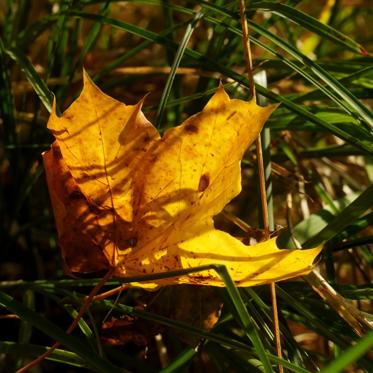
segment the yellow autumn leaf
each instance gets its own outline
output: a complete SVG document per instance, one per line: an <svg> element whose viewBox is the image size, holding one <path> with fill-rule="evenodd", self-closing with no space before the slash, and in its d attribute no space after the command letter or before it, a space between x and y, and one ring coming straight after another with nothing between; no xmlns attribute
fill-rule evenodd
<svg viewBox="0 0 373 373"><path fill-rule="evenodd" d="M142 100L136 105L126 105L102 93L93 83L84 73L84 87L79 98L59 117L53 111L47 125L57 139L50 150L43 154L49 189L53 206L62 254L67 272L93 272L115 267L115 275L123 277L179 270L209 264L225 264L237 286L250 286L290 278L308 273L320 248L305 250L278 250L274 239L252 246L247 246L228 234L215 229L212 218L241 191L241 177L240 162L246 149L256 138L275 106L261 108L253 101L247 102L229 98L222 85L201 112L189 118L179 126L168 130L161 139L157 131L141 112ZM174 278L156 280L157 284L187 283L223 286L223 282L213 270Z"/></svg>

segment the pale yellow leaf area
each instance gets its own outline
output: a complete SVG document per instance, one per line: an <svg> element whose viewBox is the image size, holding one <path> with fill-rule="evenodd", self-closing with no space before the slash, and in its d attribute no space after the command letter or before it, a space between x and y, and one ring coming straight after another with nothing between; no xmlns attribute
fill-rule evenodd
<svg viewBox="0 0 373 373"><path fill-rule="evenodd" d="M83 92L59 118L54 110L47 125L56 138L51 150L43 154L49 189L65 268L69 273L90 273L115 268L115 275L119 277L136 276L191 268L202 265L225 264L236 286L251 286L291 278L309 273L320 248L305 250L278 250L275 239L248 247L229 234L215 229L212 218L241 191L241 177L240 162L247 148L256 138L276 106L260 107L253 101L231 100L221 85L202 111L192 116L179 126L167 130L162 137L141 111L142 101L135 105L126 105L102 93L85 72ZM213 269L202 272L158 280L143 286L187 283L218 286L225 285Z"/></svg>

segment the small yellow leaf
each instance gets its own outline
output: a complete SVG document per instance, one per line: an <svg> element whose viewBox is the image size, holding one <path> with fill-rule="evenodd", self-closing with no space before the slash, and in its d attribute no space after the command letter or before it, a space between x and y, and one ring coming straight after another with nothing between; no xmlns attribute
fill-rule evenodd
<svg viewBox="0 0 373 373"><path fill-rule="evenodd" d="M122 104L101 92L85 73L83 91L78 99L59 118L53 111L48 124L56 138L51 150L43 154L63 259L69 272L92 272L115 267L115 276L133 276L184 269L209 264L225 264L237 286L250 286L290 278L308 273L319 250L278 250L274 239L254 246L246 246L230 235L214 228L212 217L221 211L241 190L241 177L240 162L246 149L256 138L276 106L258 107L255 102L230 99L222 85L201 112L189 118L179 126L168 130L162 138L141 112L142 101L132 106ZM223 286L223 282L213 270L200 273L165 279L142 285L148 287L164 284L195 283L207 285Z"/></svg>

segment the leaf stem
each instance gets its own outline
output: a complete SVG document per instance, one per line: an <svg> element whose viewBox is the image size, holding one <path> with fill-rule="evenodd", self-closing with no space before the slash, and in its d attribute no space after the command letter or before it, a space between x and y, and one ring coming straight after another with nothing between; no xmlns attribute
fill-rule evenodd
<svg viewBox="0 0 373 373"><path fill-rule="evenodd" d="M261 206L262 210L262 221L265 239L268 240L270 236L267 199L266 192L266 181L263 158L263 154L260 133L256 140L256 144L257 162L259 182ZM253 67L247 20L246 17L245 0L239 0L242 34L243 48L246 61L246 66L248 77L251 97L256 103L256 92L253 74ZM274 282L270 284L270 290L273 314L273 321L276 349L277 358L282 358L281 339L279 325L276 290L275 284ZM279 369L279 373L283 373L283 365L279 363L278 367Z"/></svg>

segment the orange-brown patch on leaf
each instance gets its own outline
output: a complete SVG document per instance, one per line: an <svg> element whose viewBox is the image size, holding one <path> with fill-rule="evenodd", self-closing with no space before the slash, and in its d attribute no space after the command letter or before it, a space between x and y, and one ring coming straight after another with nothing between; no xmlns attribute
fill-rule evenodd
<svg viewBox="0 0 373 373"><path fill-rule="evenodd" d="M204 173L200 178L198 188L198 192L202 192L206 190L210 183L210 179L208 173Z"/></svg>

